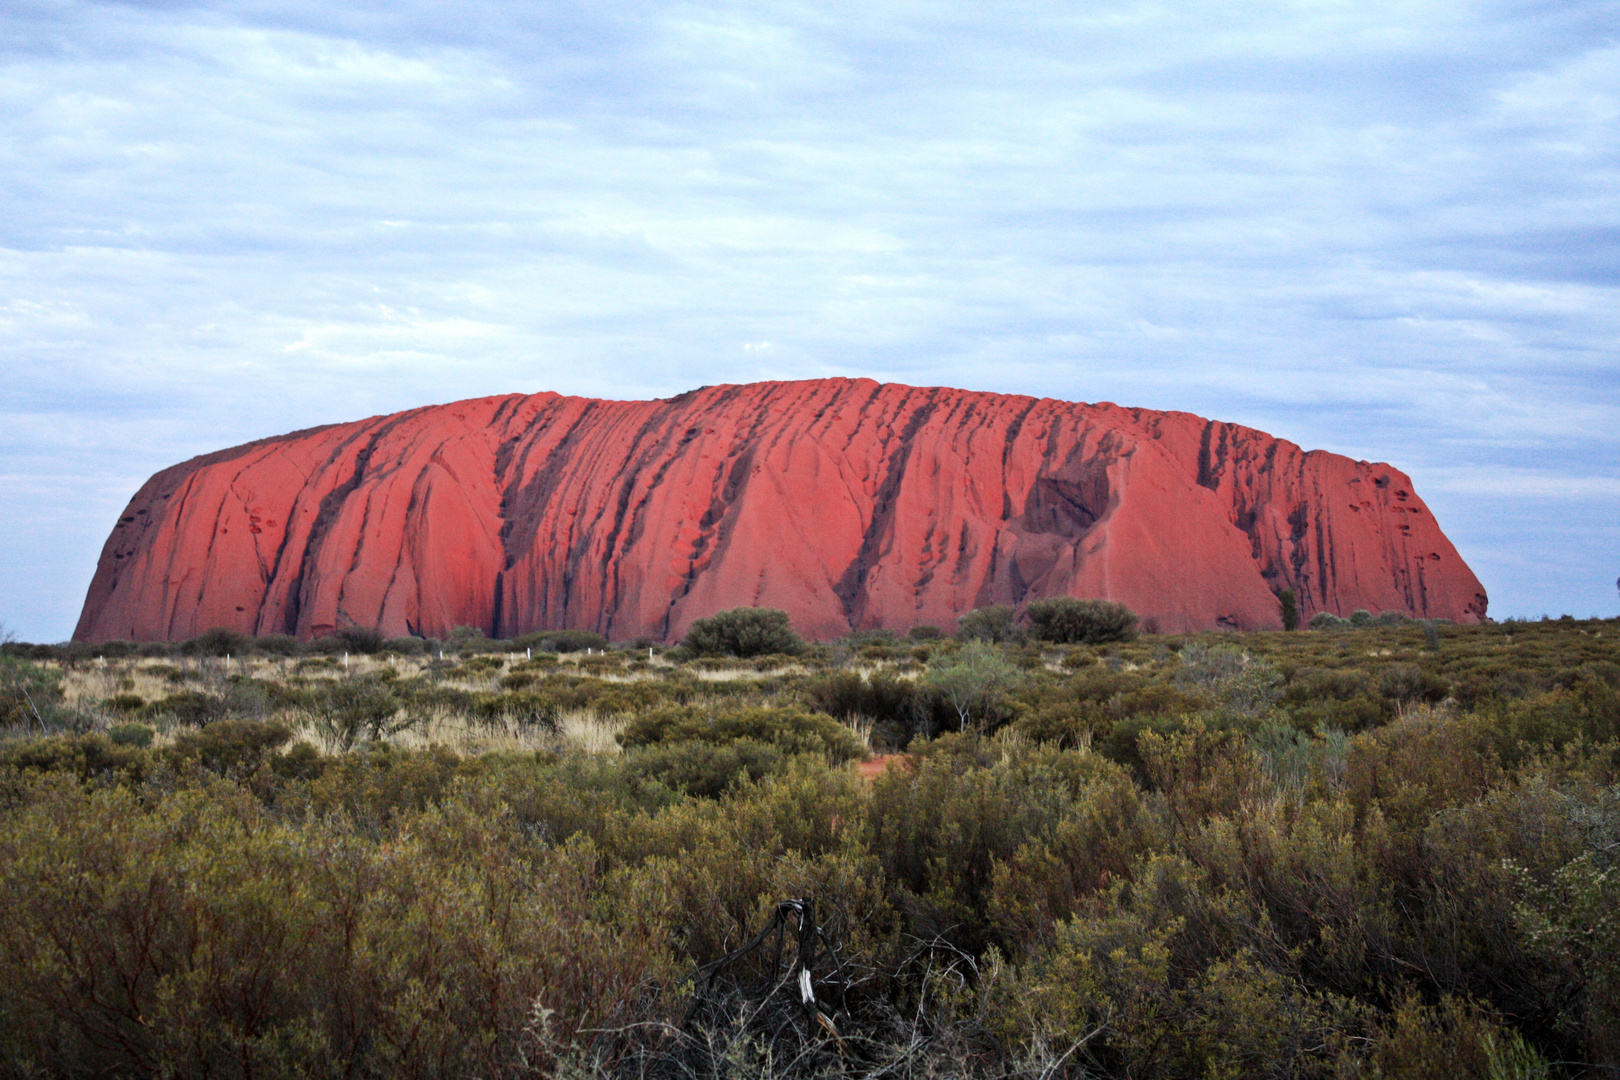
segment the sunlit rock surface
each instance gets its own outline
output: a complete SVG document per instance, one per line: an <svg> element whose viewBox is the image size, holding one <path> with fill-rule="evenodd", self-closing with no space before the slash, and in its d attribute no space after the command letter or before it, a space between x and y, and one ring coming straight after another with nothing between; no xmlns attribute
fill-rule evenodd
<svg viewBox="0 0 1620 1080"><path fill-rule="evenodd" d="M1298 446L1251 429L1185 414L857 380L834 379L709 387L665 401L616 402L538 394L476 399L293 433L202 456L158 473L134 497L104 547L75 638L183 639L212 628L313 636L351 625L440 638L460 624L503 638L542 628L590 628L617 640L679 637L693 619L742 604L785 608L800 632L823 639L863 628L945 625L972 608L1065 594L1122 601L1165 631L1279 627L1277 590L1295 589L1303 621L1317 611L1392 610L1475 623L1485 616L1486 594L1401 471Z"/></svg>

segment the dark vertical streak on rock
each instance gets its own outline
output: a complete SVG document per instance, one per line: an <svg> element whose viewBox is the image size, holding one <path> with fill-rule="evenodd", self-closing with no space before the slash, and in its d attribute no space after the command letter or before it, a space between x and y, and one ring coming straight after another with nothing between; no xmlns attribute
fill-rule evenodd
<svg viewBox="0 0 1620 1080"><path fill-rule="evenodd" d="M498 640L503 638L504 579L505 574L504 570L496 572L494 583L490 634L491 638Z"/></svg>
<svg viewBox="0 0 1620 1080"><path fill-rule="evenodd" d="M312 559L321 546L327 532L349 495L359 486L379 441L402 417L377 429L357 431L354 437L344 442L332 456L336 459L349 446L364 436L367 440L356 455L354 468L349 478L337 486L321 500L315 520L306 539L297 574L289 586L287 606L282 633L295 633L299 616L305 600L306 575L312 564Z"/></svg>
<svg viewBox="0 0 1620 1080"><path fill-rule="evenodd" d="M498 535L505 558L505 568L509 569L532 551L537 535L537 526L552 498L568 473L573 450L599 403L593 401L586 403L563 436L550 451L530 481L515 488L509 487L501 493L508 508ZM519 466L527 464L527 450Z"/></svg>
<svg viewBox="0 0 1620 1080"><path fill-rule="evenodd" d="M893 509L905 472L916 433L932 415L937 407L938 391L929 391L927 400L916 409L907 421L900 437L898 450L890 457L888 469L875 495L872 514L855 557L833 587L834 593L852 630L859 629L859 621L864 613L864 593L866 579L884 547L893 535Z"/></svg>
<svg viewBox="0 0 1620 1080"><path fill-rule="evenodd" d="M1022 410L1017 413L1008 425L1005 435L1002 456L1002 468L1003 496L1002 521L1010 521L1013 516L1011 493L1007 480L1008 469L1016 442L1026 419L1037 403L1036 399L1031 399Z"/></svg>
<svg viewBox="0 0 1620 1080"><path fill-rule="evenodd" d="M1330 567L1330 556L1326 530L1324 524L1324 510L1318 506L1315 516L1315 542L1317 561L1319 594L1323 610L1329 610L1332 578Z"/></svg>
<svg viewBox="0 0 1620 1080"><path fill-rule="evenodd" d="M1199 485L1212 490L1216 488L1217 484L1213 478L1211 448L1212 439L1215 422L1210 421L1205 424L1202 434L1197 464L1197 477L1196 481Z"/></svg>

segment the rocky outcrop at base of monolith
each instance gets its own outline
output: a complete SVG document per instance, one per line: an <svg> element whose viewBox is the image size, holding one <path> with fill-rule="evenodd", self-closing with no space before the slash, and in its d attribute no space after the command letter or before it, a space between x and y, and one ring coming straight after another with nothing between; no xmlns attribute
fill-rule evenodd
<svg viewBox="0 0 1620 1080"><path fill-rule="evenodd" d="M709 387L665 401L616 402L537 394L476 399L289 434L206 455L157 473L134 497L106 544L74 637L180 640L212 628L317 636L349 625L440 638L461 624L504 638L539 629L588 628L617 640L678 638L695 618L746 604L786 609L800 632L825 639L859 629L943 625L970 609L1065 594L1122 601L1165 632L1278 627L1278 591L1294 588L1304 620L1317 611L1388 610L1474 623L1485 617L1486 595L1401 471L1299 446L1247 428L1184 414L856 380L834 379Z"/></svg>

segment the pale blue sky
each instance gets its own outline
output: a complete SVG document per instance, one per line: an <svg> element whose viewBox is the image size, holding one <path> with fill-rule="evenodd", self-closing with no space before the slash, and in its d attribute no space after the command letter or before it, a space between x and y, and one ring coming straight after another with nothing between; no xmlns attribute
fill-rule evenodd
<svg viewBox="0 0 1620 1080"><path fill-rule="evenodd" d="M541 390L614 397L665 396L717 382L841 375L1187 410L1406 470L1490 592L1492 615L1620 615L1620 2L1267 2L944 5L855 3L106 3L10 0L0 11L0 542L0 621L32 641L69 635L106 532L146 475L194 454L301 427L482 394Z"/></svg>

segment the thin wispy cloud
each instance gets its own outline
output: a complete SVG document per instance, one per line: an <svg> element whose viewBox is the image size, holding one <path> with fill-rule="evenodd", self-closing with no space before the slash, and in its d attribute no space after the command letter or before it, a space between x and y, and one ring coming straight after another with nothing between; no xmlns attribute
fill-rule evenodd
<svg viewBox="0 0 1620 1080"><path fill-rule="evenodd" d="M1194 411L1408 471L1487 584L1495 614L1617 613L1620 494L1620 3L1024 3L953 12L922 4L657 3L623 4L96 3L19 0L0 13L0 490L0 617L31 638L65 637L115 514L146 474L190 455L281 431L479 394L545 390L618 397L665 395L716 382L842 374Z"/></svg>

